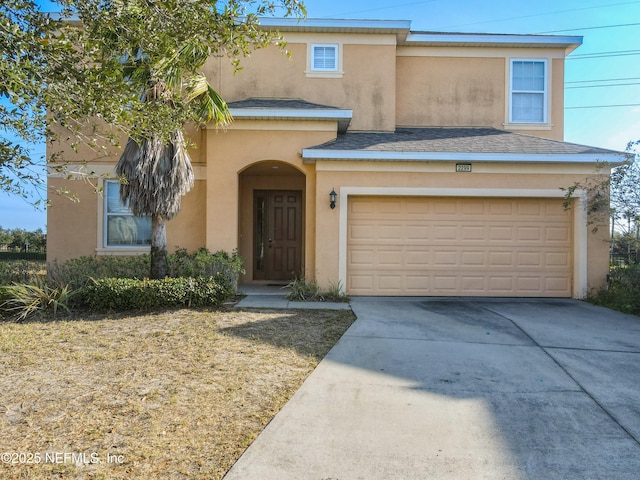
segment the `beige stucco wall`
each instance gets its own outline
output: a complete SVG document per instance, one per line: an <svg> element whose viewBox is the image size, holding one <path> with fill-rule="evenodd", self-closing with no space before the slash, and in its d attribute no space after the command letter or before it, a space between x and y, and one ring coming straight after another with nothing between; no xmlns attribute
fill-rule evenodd
<svg viewBox="0 0 640 480"><path fill-rule="evenodd" d="M89 180L70 180L59 178L48 178L51 204L47 211L47 262L54 261L62 262L71 258L85 256L117 254L123 250L115 249L102 250L102 225L100 221L103 198L92 185L100 186L100 178L93 178ZM170 252L179 247L192 251L205 246L205 237L206 187L204 181L198 180L191 191L183 198L181 212L167 223L167 243ZM75 203L64 197L52 193L60 188L69 191L78 199Z"/></svg>
<svg viewBox="0 0 640 480"><path fill-rule="evenodd" d="M177 248L184 248L191 252L206 246L206 224L205 224L207 205L206 204L206 182L203 180L196 180L191 191L186 194L182 199L181 212L171 220L167 222L167 244L169 251L173 251Z"/></svg>
<svg viewBox="0 0 640 480"><path fill-rule="evenodd" d="M363 41L359 36L314 35L313 39L318 43L345 42L342 48L344 76L340 78L319 78L306 75L307 43L289 43L287 48L290 52L289 58L274 47L254 52L250 57L241 60L242 70L235 75L229 61L225 57L212 58L203 69L207 77L229 103L254 97L297 98L313 103L354 110L353 119L350 126L350 130L381 130L392 131L395 127L395 47L391 45L376 45L350 44L349 41Z"/></svg>
<svg viewBox="0 0 640 480"><path fill-rule="evenodd" d="M401 47L397 59L397 84L396 88L397 104L397 124L403 126L485 126L553 139L562 140L564 129L564 59L558 50L542 49L494 49ZM547 60L549 78L547 103L548 107L547 124L529 125L509 124L509 67L511 58L530 58Z"/></svg>
<svg viewBox="0 0 640 480"><path fill-rule="evenodd" d="M92 186L85 181L79 180L72 181L56 178L48 178L48 188L50 204L47 209L47 262L57 261L61 262L68 259L88 255L94 255L97 244L97 227L98 223L97 208L97 194ZM73 202L65 197L54 193L62 188L72 192L77 198L77 202Z"/></svg>
<svg viewBox="0 0 640 480"><path fill-rule="evenodd" d="M304 213L303 218L305 275L309 277L315 270L316 233L315 202L308 200L316 198L316 183L315 166L304 164L299 154L303 148L326 142L336 137L336 124L329 122L283 122L239 121L227 130L207 130L207 179L206 246L211 250L223 249L229 251L237 249L245 259L246 274L243 280L250 281L252 277L252 193L254 189L276 189L296 187L303 190ZM249 167L264 161L278 161L293 167L305 177L299 178L281 178L275 176L257 180L247 176L242 177L243 188L241 192L241 174ZM329 190L318 195L328 196Z"/></svg>
<svg viewBox="0 0 640 480"><path fill-rule="evenodd" d="M405 126L490 126L503 129L505 104L504 84L505 80L505 61L501 58L480 58L414 57L404 56L397 59L398 80L396 93L397 97L397 124Z"/></svg>

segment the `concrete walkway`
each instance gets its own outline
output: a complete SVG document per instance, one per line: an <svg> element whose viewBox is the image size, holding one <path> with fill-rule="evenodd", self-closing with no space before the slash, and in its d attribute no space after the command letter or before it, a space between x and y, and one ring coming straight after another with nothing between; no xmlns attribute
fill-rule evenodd
<svg viewBox="0 0 640 480"><path fill-rule="evenodd" d="M470 479L575 480L596 479L637 480L640 470L640 319L572 300L549 300L353 298L351 304L358 319L228 473L225 480Z"/></svg>
<svg viewBox="0 0 640 480"><path fill-rule="evenodd" d="M290 301L285 298L287 292L286 287L279 286L245 285L241 285L238 290L240 294L247 295L242 300L235 305L235 308L244 308L295 309L319 309L342 310L348 310L352 307L347 303L329 302L306 302Z"/></svg>

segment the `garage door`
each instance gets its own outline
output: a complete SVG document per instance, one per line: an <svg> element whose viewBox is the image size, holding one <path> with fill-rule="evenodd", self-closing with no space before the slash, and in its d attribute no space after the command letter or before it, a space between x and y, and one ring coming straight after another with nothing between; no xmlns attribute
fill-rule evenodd
<svg viewBox="0 0 640 480"><path fill-rule="evenodd" d="M571 213L563 209L562 199L518 198L383 197L357 197L349 197L347 245L347 292L354 295L523 296L570 297L572 293L572 231Z"/></svg>

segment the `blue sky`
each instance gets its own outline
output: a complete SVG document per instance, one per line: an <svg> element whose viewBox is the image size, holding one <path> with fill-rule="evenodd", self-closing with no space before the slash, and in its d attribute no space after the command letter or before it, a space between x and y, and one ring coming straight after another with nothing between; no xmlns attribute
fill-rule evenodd
<svg viewBox="0 0 640 480"><path fill-rule="evenodd" d="M426 0L422 1L400 0L306 0L308 18L345 18L411 20L413 31L431 31L529 34L542 33L583 36L583 45L573 52L566 61L565 122L565 141L624 151L628 141L640 140L640 1L566 0L539 0L535 1L509 0L475 1L471 0ZM0 226L7 228L46 228L46 213L35 209L22 200L0 194Z"/></svg>

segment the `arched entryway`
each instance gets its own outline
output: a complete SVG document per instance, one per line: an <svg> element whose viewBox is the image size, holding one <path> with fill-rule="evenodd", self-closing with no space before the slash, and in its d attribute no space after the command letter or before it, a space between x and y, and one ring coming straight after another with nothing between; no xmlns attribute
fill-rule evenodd
<svg viewBox="0 0 640 480"><path fill-rule="evenodd" d="M296 168L284 162L269 160L253 164L239 173L239 254L245 258L245 275L239 280L243 283L283 284L297 277L302 277L304 272L304 235L305 175Z"/></svg>

